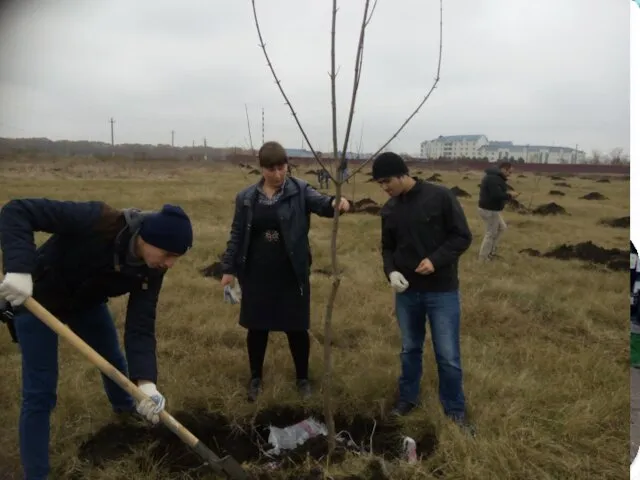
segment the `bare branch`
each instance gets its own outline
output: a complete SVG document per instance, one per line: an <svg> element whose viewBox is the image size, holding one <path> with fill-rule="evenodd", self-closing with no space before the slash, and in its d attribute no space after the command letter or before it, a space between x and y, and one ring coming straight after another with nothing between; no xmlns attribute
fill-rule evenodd
<svg viewBox="0 0 640 480"><path fill-rule="evenodd" d="M261 47L269 68L278 87L285 101L285 103L289 108L305 140L316 160L324 170L328 173L330 178L335 181L330 171L326 167L313 147L304 129L301 124L295 111L278 78L266 49L266 45L264 42L259 24L256 8L255 0L251 0L254 20Z"/></svg>
<svg viewBox="0 0 640 480"><path fill-rule="evenodd" d="M373 15L378 2L377 0L374 0L369 16L366 21L364 26L368 26L368 25L370 22Z"/></svg>
<svg viewBox="0 0 640 480"><path fill-rule="evenodd" d="M415 109L406 119L392 136L368 159L355 169L348 178L350 178L358 172L380 153L384 150L384 148L392 142L412 119L420 110L430 97L437 86L440 79L440 75L442 55L442 48L443 24L442 20L443 16L443 2L440 0L440 21L439 44L439 51L436 75L434 82L428 92Z"/></svg>
<svg viewBox="0 0 640 480"><path fill-rule="evenodd" d="M330 78L331 98L332 120L332 131L333 153L333 160L335 161L338 157L337 123L336 90L336 76L335 53L335 39L336 35L335 32L337 13L337 0L333 0L331 27L331 69ZM340 172L338 168L338 174Z"/></svg>
<svg viewBox="0 0 640 480"><path fill-rule="evenodd" d="M351 101L347 122L342 154L340 161L340 171L344 171L347 163L346 159L346 155L353 119L356 100L361 76L364 47L364 40L370 1L371 0L366 0L363 14L357 51L354 70L354 77ZM347 180L341 178L341 181Z"/></svg>
<svg viewBox="0 0 640 480"><path fill-rule="evenodd" d="M252 154L255 158L256 155L253 143L252 142L252 137L250 124L247 106L246 102L245 105L245 111L247 123L249 138L250 146L252 153Z"/></svg>

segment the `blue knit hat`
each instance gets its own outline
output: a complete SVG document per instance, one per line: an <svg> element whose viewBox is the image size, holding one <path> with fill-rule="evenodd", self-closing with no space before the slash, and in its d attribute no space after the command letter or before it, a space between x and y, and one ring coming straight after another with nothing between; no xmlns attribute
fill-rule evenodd
<svg viewBox="0 0 640 480"><path fill-rule="evenodd" d="M153 213L144 218L139 234L144 241L156 247L172 253L181 255L185 253L192 247L193 235L191 222L188 216L181 207L173 205L165 204L160 212Z"/></svg>

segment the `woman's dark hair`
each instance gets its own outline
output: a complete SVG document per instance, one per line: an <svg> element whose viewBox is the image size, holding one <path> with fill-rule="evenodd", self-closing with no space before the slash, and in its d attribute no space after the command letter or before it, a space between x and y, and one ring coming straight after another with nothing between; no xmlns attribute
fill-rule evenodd
<svg viewBox="0 0 640 480"><path fill-rule="evenodd" d="M270 141L262 145L258 152L259 166L267 168L287 164L288 162L288 157L285 149L278 142Z"/></svg>

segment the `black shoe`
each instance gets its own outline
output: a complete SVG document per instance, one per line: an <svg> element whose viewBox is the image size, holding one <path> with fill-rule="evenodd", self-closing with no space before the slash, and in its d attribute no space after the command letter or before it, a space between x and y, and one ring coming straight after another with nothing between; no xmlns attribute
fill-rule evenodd
<svg viewBox="0 0 640 480"><path fill-rule="evenodd" d="M296 384L299 393L302 397L304 401L307 399L311 396L312 392L310 381L307 379L297 379Z"/></svg>
<svg viewBox="0 0 640 480"><path fill-rule="evenodd" d="M416 406L415 404L406 401L398 400L391 411L391 415L398 416L404 416L411 412Z"/></svg>
<svg viewBox="0 0 640 480"><path fill-rule="evenodd" d="M476 437L476 430L474 425L467 419L465 415L459 416L453 415L449 417L463 432L472 437Z"/></svg>
<svg viewBox="0 0 640 480"><path fill-rule="evenodd" d="M255 402L261 390L262 384L261 378L252 378L249 383L247 395L247 401L252 403Z"/></svg>

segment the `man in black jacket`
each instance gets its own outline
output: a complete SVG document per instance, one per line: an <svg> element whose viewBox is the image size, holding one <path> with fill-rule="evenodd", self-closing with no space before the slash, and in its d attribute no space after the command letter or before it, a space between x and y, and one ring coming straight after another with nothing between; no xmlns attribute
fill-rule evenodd
<svg viewBox="0 0 640 480"><path fill-rule="evenodd" d="M50 414L57 402L58 356L57 334L24 307L23 303L31 296L64 322L109 362L133 381L149 398L137 404L131 396L106 376L102 376L106 394L115 412L137 412L155 425L165 405L165 397L156 389L157 375L155 323L157 303L165 272L192 246L192 229L190 219L180 207L167 205L159 212L142 212L136 209L116 210L102 202L72 202L38 198L13 200L4 205L0 213L0 247L2 251L4 276L0 285L0 303L9 302L15 311L14 326L22 356L22 403L19 423L20 451L26 480L45 480L49 474L49 448ZM108 299L129 293L124 336L126 360L120 349L117 332L107 306ZM34 243L34 232L46 232L53 235L37 250Z"/></svg>
<svg viewBox="0 0 640 480"><path fill-rule="evenodd" d="M509 199L517 197L517 193L509 194L506 181L513 171L512 165L508 162L502 162L498 168L494 167L487 168L483 179L480 186L479 203L479 213L485 224L485 234L479 252L479 259L483 261L487 261L496 257L498 239L507 227L501 213Z"/></svg>
<svg viewBox="0 0 640 480"><path fill-rule="evenodd" d="M462 207L451 191L444 187L412 178L403 159L395 153L387 152L376 157L372 169L373 177L391 198L381 209L382 225L382 254L384 271L396 293L395 308L402 339L401 363L402 371L399 381L399 397L393 410L393 414L406 415L418 404L422 367L422 361L427 319L430 325L439 378L439 396L445 414L461 426L468 427L465 411L459 337L460 307L458 271L458 258L469 248L472 238Z"/></svg>

